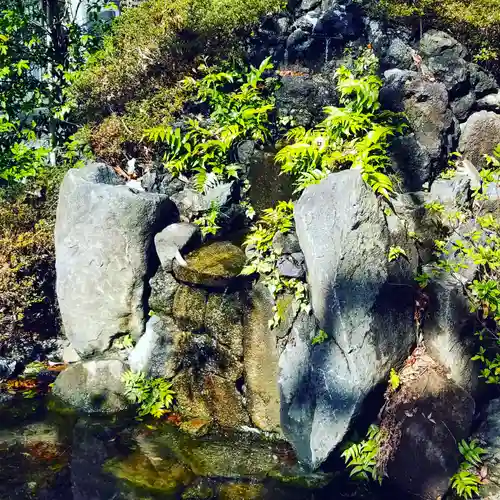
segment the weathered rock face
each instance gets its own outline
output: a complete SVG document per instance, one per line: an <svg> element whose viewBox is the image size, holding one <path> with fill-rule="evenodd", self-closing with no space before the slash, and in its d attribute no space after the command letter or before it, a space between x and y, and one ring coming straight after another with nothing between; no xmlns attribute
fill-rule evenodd
<svg viewBox="0 0 500 500"><path fill-rule="evenodd" d="M159 269L155 275L150 281L151 292L149 300L149 306L152 311L158 311L167 314L172 314L175 295L180 285L173 277L170 273L163 269Z"/></svg>
<svg viewBox="0 0 500 500"><path fill-rule="evenodd" d="M336 92L335 81L328 75L305 75L301 76L284 76L282 83L282 87L278 90L276 98L280 116L294 116L298 125L309 127L319 120L323 119L323 107L334 104L338 99Z"/></svg>
<svg viewBox="0 0 500 500"><path fill-rule="evenodd" d="M245 318L244 343L244 370L247 393L248 410L253 423L262 430L276 432L280 431L280 394L278 384L279 369L278 364L279 355L277 349L275 332L270 331L268 324L273 315L273 302L270 292L259 282L253 289L250 297L249 309Z"/></svg>
<svg viewBox="0 0 500 500"><path fill-rule="evenodd" d="M450 148L448 135L453 122L453 114L448 105L448 93L445 85L438 81L433 81L414 71L395 69L389 69L384 74L385 82L380 94L381 101L386 108L398 112L404 112L410 125L410 129L404 136L395 138L391 148L392 155L394 159L395 167L401 174L405 188L409 190L419 190L424 182L430 181L446 147Z"/></svg>
<svg viewBox="0 0 500 500"><path fill-rule="evenodd" d="M442 276L436 278L426 292L430 297L430 308L428 321L424 322L423 334L426 345L430 354L448 370L449 376L454 382L469 392L474 393L478 384L478 364L470 360L476 352L476 347L473 334L474 330L474 320L469 311L469 305L460 282L450 277Z"/></svg>
<svg viewBox="0 0 500 500"><path fill-rule="evenodd" d="M487 163L484 158L484 154L490 154L500 142L500 115L490 111L479 111L470 116L463 126L462 133L460 138L459 149L465 158L469 160L478 168L482 167Z"/></svg>
<svg viewBox="0 0 500 500"><path fill-rule="evenodd" d="M459 91L461 86L465 86L468 75L468 63L463 59L467 54L465 47L452 37L442 31L430 30L425 33L420 42L420 53L425 57L425 62L426 70L431 72L434 76L444 83L448 91L453 92Z"/></svg>
<svg viewBox="0 0 500 500"><path fill-rule="evenodd" d="M182 361L180 356L181 348L184 336L183 332L179 330L173 322L167 318L160 319L158 316L152 316L147 324L145 334L141 337L129 355L128 362L132 371L145 373L149 377L159 377L172 378L176 373Z"/></svg>
<svg viewBox="0 0 500 500"><path fill-rule="evenodd" d="M396 164L401 173L406 188L411 190L418 189L431 178L433 171L440 159L444 148L446 133L452 124L453 115L448 106L448 95L444 84L437 82L431 82L422 77L408 79L404 85L403 108L411 127L413 134L395 140L393 147Z"/></svg>
<svg viewBox="0 0 500 500"><path fill-rule="evenodd" d="M450 478L458 469L461 457L456 444L469 435L475 408L474 400L469 394L449 379L439 365L424 353L414 352L413 363L405 366L400 374L401 385L398 390L390 395L384 411L381 424L387 440L382 452L388 459L387 468L388 482L402 491L419 498L434 500L444 495L449 488Z"/></svg>
<svg viewBox="0 0 500 500"><path fill-rule="evenodd" d="M57 292L65 333L78 353L85 356L107 350L113 338L119 335L130 334L138 339L144 328L144 295L154 234L169 222L174 215L172 203L165 196L134 192L123 184L111 168L102 164L91 164L84 168L68 172L61 186L55 233L57 284Z"/></svg>
<svg viewBox="0 0 500 500"><path fill-rule="evenodd" d="M413 325L413 299L411 287L406 286L411 280L409 267L400 260L389 265L387 257L391 241L383 212L375 195L363 181L358 171L346 171L330 176L318 185L308 187L295 206L295 217L298 237L306 259L312 306L320 328L328 334L330 340L313 348L310 341L316 330L315 323L305 319L291 331L295 340L288 344L280 360L282 401L282 426L286 436L294 444L300 457L312 467L317 467L344 437L349 425L368 393L386 377L390 368L405 358L415 340Z"/></svg>
<svg viewBox="0 0 500 500"><path fill-rule="evenodd" d="M70 406L87 413L113 413L121 411L128 407L129 403L124 395L125 388L121 379L126 367L123 362L117 359L102 360L79 362L72 365L59 375L53 386L53 393Z"/></svg>

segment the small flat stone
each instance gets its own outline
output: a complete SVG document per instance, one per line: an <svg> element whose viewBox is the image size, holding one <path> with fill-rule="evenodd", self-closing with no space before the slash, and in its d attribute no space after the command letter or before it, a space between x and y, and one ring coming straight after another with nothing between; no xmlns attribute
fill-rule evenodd
<svg viewBox="0 0 500 500"><path fill-rule="evenodd" d="M175 257L176 253L183 250L187 246L194 243L200 236L200 231L198 227L192 224L186 223L176 223L168 226L162 231L156 235L154 239L157 253L163 268L167 271L171 271L172 267L172 261Z"/></svg>
<svg viewBox="0 0 500 500"><path fill-rule="evenodd" d="M278 270L281 276L289 278L301 278L305 276L305 271L304 266L300 263L296 262L294 258L289 255L284 255L286 256L282 256L278 259L277 266Z"/></svg>

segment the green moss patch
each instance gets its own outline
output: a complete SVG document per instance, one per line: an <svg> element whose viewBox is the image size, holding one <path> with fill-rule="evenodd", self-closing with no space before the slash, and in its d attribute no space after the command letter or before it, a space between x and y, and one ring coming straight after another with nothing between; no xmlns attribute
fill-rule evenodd
<svg viewBox="0 0 500 500"><path fill-rule="evenodd" d="M174 274L177 279L183 282L211 287L225 287L241 273L246 261L245 253L238 247L229 242L214 242L214 243L204 246L188 255L186 259L187 266L183 266L174 261Z"/></svg>

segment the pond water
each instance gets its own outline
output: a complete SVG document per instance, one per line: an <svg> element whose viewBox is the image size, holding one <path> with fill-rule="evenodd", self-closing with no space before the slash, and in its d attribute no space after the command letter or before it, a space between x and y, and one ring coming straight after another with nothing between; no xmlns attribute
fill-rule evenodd
<svg viewBox="0 0 500 500"><path fill-rule="evenodd" d="M240 500L318 500L338 498L376 498L361 485L339 485L334 472L307 473L297 463L293 451L287 443L248 431L228 433L208 431L204 421L181 422L172 415L165 421L138 422L130 416L103 418L81 416L61 407L51 399L26 399L16 397L1 405L0 454L0 499L11 500L31 499L46 500L152 500L159 499L200 500L205 499Z"/></svg>

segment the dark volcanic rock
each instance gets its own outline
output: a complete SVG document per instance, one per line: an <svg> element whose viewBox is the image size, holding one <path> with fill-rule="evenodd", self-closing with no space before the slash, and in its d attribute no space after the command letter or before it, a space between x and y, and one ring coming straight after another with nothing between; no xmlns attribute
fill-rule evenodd
<svg viewBox="0 0 500 500"><path fill-rule="evenodd" d="M328 334L329 340L313 347L310 342L316 331L316 321L310 317L302 317L293 327L290 339L280 359L280 383L282 394L282 427L285 434L294 446L300 458L315 469L343 439L351 423L370 391L386 377L391 367L396 365L406 357L415 339L413 323L413 299L411 287L394 285L411 281L411 270L406 262L397 262L394 267L389 263L387 257L391 241L384 215L376 197L356 170L331 175L319 184L307 188L295 206L295 218L298 237L306 260L312 307L320 328Z"/></svg>

